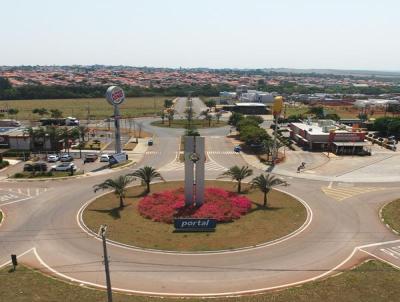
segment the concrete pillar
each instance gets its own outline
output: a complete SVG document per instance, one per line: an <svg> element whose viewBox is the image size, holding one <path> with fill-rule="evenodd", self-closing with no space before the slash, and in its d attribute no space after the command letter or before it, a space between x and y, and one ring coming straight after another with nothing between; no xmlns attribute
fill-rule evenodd
<svg viewBox="0 0 400 302"><path fill-rule="evenodd" d="M193 137L189 137L187 136L185 137L184 138L184 160L185 158L184 165L185 166L184 173L185 171L184 176L185 181L184 182L185 204L187 206L192 205L194 202L194 193L193 189L194 179L194 165L193 161L190 160L190 155L193 153L194 149L194 144Z"/></svg>
<svg viewBox="0 0 400 302"><path fill-rule="evenodd" d="M196 189L195 195L196 199L195 201L197 206L203 204L204 200L205 178L205 163L206 159L205 154L205 138L203 137L196 137L196 152L199 156L199 160L196 164L196 169L195 173L196 177L196 185L195 189Z"/></svg>

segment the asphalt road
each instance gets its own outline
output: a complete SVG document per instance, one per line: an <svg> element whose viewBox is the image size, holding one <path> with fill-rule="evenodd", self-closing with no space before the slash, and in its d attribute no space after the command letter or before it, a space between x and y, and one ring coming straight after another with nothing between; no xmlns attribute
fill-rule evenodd
<svg viewBox="0 0 400 302"><path fill-rule="evenodd" d="M400 242L384 243L381 248L375 244L399 239L380 222L378 212L382 204L399 197L400 189L395 183L377 184L323 182L292 177L288 177L289 186L279 188L305 201L311 210L307 223L302 231L279 242L263 246L236 251L216 253L184 254L149 251L108 244L112 283L114 289L157 295L225 295L258 291L296 284L336 273L353 265L371 254L380 257L385 257L394 263L398 260L385 251L395 251ZM104 175L60 181L20 182L0 181L0 206L7 216L0 228L0 265L9 260L10 254L20 254L30 251L20 260L33 266L80 283L105 286L101 242L84 232L78 224L77 213L86 202L98 195L93 193L92 186L107 178L130 172L140 166L149 165L161 170L167 180L183 179L183 170L176 161L182 130L151 127L149 118L142 118L143 126L146 131L154 132L154 143L136 166ZM211 167L207 171L207 178L216 178L225 169L235 164L244 165L243 157L232 152L233 146L224 136L229 132L228 126L202 132L206 137L206 154ZM339 198L344 191L351 195L344 199ZM257 174L263 171L254 169Z"/></svg>

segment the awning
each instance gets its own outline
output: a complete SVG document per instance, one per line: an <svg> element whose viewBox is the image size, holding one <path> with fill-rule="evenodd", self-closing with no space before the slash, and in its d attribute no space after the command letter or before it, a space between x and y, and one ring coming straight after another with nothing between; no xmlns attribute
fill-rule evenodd
<svg viewBox="0 0 400 302"><path fill-rule="evenodd" d="M356 147L368 146L372 145L368 142L334 142L333 144L338 147Z"/></svg>
<svg viewBox="0 0 400 302"><path fill-rule="evenodd" d="M308 140L301 136L302 135L296 134L296 137L304 142L308 142Z"/></svg>

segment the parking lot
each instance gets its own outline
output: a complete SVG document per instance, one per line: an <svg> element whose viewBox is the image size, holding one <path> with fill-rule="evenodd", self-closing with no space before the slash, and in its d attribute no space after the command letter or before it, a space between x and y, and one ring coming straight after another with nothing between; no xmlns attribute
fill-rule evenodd
<svg viewBox="0 0 400 302"><path fill-rule="evenodd" d="M74 151L69 153L73 159L71 162L77 167L75 173L84 173L96 171L100 170L109 166L107 162L100 162L100 153L90 152L82 152L82 154L78 151ZM25 161L21 161L0 172L0 176L12 176L16 173L21 173L24 169L25 164L32 164L43 163L47 169L47 171L51 171L53 167L61 164L62 162L59 160L55 162L47 162L47 154L36 154L35 158L40 160L31 161L33 157L29 160ZM97 154L98 158L92 162L85 162L85 154Z"/></svg>

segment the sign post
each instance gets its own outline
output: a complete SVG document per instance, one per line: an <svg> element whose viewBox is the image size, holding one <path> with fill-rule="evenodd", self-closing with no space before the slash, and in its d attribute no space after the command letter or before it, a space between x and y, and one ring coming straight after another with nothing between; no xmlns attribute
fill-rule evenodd
<svg viewBox="0 0 400 302"><path fill-rule="evenodd" d="M122 148L121 145L120 124L120 116L119 105L121 105L125 100L125 96L124 92L120 87L116 86L110 86L107 90L106 94L106 98L109 103L114 107L115 132L115 153L117 154L121 153Z"/></svg>
<svg viewBox="0 0 400 302"><path fill-rule="evenodd" d="M273 148L272 165L274 165L278 155L277 148L277 133L278 123L278 119L281 113L283 106L283 100L282 96L278 96L274 98L273 110L273 114L275 123L274 132L273 144Z"/></svg>

